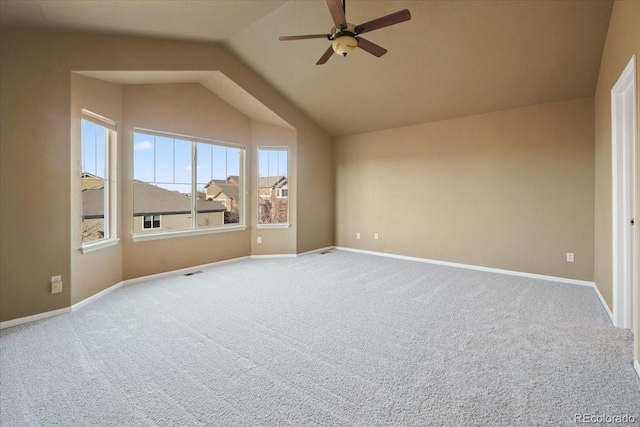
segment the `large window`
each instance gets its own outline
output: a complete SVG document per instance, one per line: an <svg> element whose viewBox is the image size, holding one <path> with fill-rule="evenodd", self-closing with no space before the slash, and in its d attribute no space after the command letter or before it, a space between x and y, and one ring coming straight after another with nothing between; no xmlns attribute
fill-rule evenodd
<svg viewBox="0 0 640 427"><path fill-rule="evenodd" d="M275 224L289 224L289 184L288 167L289 153L287 148L258 148L258 225Z"/></svg>
<svg viewBox="0 0 640 427"><path fill-rule="evenodd" d="M83 245L115 237L115 228L114 221L110 214L112 210L110 203L112 199L110 180L111 167L110 162L111 144L115 142L115 123L109 120L84 110L81 122L81 161L82 195L82 241Z"/></svg>
<svg viewBox="0 0 640 427"><path fill-rule="evenodd" d="M243 178L244 149L236 146L210 142L192 138L145 130L136 129L134 133L134 202L134 233L160 232L219 227L242 224Z"/></svg>

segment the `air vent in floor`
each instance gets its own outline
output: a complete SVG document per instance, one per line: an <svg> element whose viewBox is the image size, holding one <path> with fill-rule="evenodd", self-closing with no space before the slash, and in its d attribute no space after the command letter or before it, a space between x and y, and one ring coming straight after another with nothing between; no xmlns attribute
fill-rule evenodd
<svg viewBox="0 0 640 427"><path fill-rule="evenodd" d="M202 271L193 271L195 272L190 272L183 275L185 276L191 276L193 275L202 273Z"/></svg>

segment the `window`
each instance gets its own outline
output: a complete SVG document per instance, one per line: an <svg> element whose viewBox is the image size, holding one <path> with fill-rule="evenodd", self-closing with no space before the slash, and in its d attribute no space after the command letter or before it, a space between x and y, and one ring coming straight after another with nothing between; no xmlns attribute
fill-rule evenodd
<svg viewBox="0 0 640 427"><path fill-rule="evenodd" d="M134 233L174 231L221 227L242 224L242 210L244 149L236 146L210 142L199 139L139 129L134 132L133 150L134 166L134 213L134 217L143 217L142 220L134 221Z"/></svg>
<svg viewBox="0 0 640 427"><path fill-rule="evenodd" d="M157 229L161 228L160 221L160 215L145 215L143 218L143 228L146 229Z"/></svg>
<svg viewBox="0 0 640 427"><path fill-rule="evenodd" d="M82 241L83 245L108 239L115 237L115 222L111 215L112 207L110 202L113 198L110 182L111 169L113 165L111 161L112 141L115 141L115 123L88 111L84 110L81 121L81 149L82 213Z"/></svg>
<svg viewBox="0 0 640 427"><path fill-rule="evenodd" d="M258 225L271 224L289 224L288 195L288 187L289 183L288 168L288 163L289 153L287 148L259 148L258 151Z"/></svg>
<svg viewBox="0 0 640 427"><path fill-rule="evenodd" d="M284 198L288 197L288 189L285 185L285 187L277 189L277 193L276 193L278 198Z"/></svg>

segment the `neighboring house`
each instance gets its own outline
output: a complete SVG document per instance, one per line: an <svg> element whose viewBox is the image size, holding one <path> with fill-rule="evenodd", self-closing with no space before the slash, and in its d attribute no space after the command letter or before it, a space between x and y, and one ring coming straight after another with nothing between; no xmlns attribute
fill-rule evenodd
<svg viewBox="0 0 640 427"><path fill-rule="evenodd" d="M84 172L81 174L82 182L82 190L99 187L104 185L104 181L102 178L90 173Z"/></svg>
<svg viewBox="0 0 640 427"><path fill-rule="evenodd" d="M189 228L191 224L191 197L176 191L172 191L134 179L134 233ZM104 230L104 186L83 189L83 241L89 241L102 238ZM224 224L225 207L222 203L211 200L196 200L197 226L202 227Z"/></svg>
<svg viewBox="0 0 640 427"><path fill-rule="evenodd" d="M270 199L274 197L281 198L288 198L288 179L284 176L271 176L269 177L260 177L258 181L258 193L260 198L265 199Z"/></svg>
<svg viewBox="0 0 640 427"><path fill-rule="evenodd" d="M99 185L90 179L86 186L83 173L83 179L82 202L83 207L82 214L82 242L88 242L98 240L104 238L104 203L105 199L104 190L104 186L101 179Z"/></svg>
<svg viewBox="0 0 640 427"><path fill-rule="evenodd" d="M205 187L206 195L206 199L215 201L220 203L227 209L228 213L226 217L225 223L229 223L238 222L236 217L239 215L239 200L240 196L239 185L239 176L230 176L225 180L211 180Z"/></svg>
<svg viewBox="0 0 640 427"><path fill-rule="evenodd" d="M221 190L219 186L219 185L224 184L225 184L229 181L226 180L210 180L205 186L205 196L206 200L214 200L215 197L219 194Z"/></svg>
<svg viewBox="0 0 640 427"><path fill-rule="evenodd" d="M277 223L284 223L288 222L288 178L284 176L270 176L268 177L259 177L258 182L259 208L258 217L258 224Z"/></svg>

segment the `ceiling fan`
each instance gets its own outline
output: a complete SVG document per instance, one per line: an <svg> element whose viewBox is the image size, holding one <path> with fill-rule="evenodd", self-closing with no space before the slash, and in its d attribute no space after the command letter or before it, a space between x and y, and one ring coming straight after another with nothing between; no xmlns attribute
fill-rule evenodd
<svg viewBox="0 0 640 427"><path fill-rule="evenodd" d="M330 34L321 34L290 36L283 36L279 37L279 41L286 41L321 38L326 38L334 42L331 45L318 61L315 65L320 65L326 63L331 56L335 53L345 56L353 51L358 47L377 57L382 57L388 50L359 36L361 34L403 22L411 19L411 15L408 8L367 22L359 25L355 25L347 22L345 16L345 6L346 0L325 0L335 24Z"/></svg>

